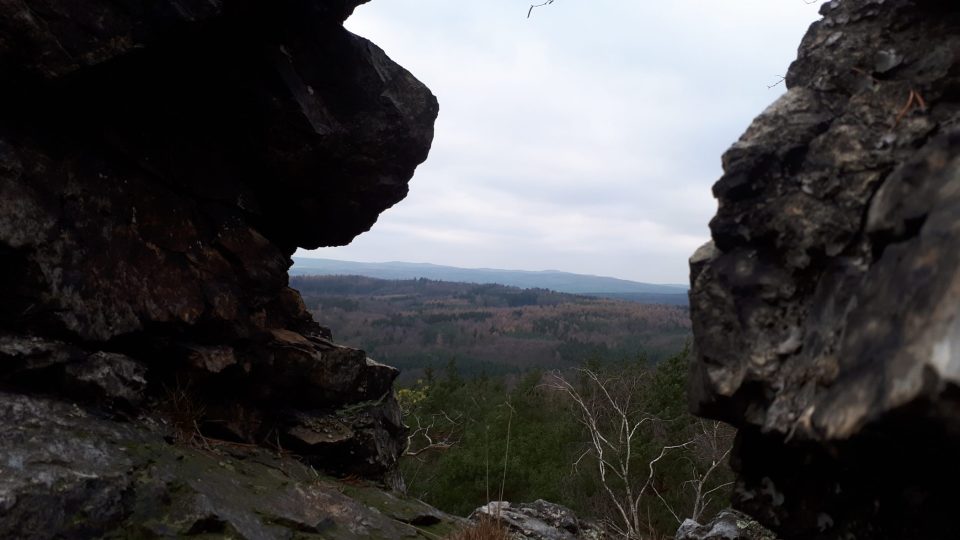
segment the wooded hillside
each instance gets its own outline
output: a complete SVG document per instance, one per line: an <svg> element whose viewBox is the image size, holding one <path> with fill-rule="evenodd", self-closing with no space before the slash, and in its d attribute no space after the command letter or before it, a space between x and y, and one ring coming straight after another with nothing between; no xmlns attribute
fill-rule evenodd
<svg viewBox="0 0 960 540"><path fill-rule="evenodd" d="M522 289L491 284L483 285L425 280L383 280L354 276L301 276L291 278L291 286L301 291L307 306L321 323L331 328L337 341L364 349L375 359L402 369L401 383L409 383L421 376L426 366L441 367L453 360L464 375L484 373L492 375L519 372L534 368L560 368L578 365L585 360L614 360L644 355L654 362L681 350L690 335L689 311L683 306L653 305L559 293L543 289Z"/></svg>

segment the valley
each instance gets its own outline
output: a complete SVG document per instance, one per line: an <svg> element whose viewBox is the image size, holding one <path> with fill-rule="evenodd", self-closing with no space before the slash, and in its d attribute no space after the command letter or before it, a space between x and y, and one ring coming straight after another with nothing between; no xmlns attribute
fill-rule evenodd
<svg viewBox="0 0 960 540"><path fill-rule="evenodd" d="M408 384L421 377L426 367L441 368L452 362L463 375L502 375L530 370L572 367L587 361L614 361L644 357L655 362L683 350L690 336L689 310L684 306L641 303L560 293L544 289L523 289L493 284L457 283L424 279L408 280L385 280L356 276L292 276L290 285L300 291L309 310L319 322L330 327L338 341L366 350L373 359L402 369L400 384Z"/></svg>

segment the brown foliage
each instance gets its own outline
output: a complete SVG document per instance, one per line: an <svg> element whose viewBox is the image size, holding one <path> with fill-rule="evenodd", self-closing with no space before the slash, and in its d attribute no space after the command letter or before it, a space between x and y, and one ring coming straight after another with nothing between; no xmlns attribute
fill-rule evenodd
<svg viewBox="0 0 960 540"><path fill-rule="evenodd" d="M524 290L500 286L428 281L390 281L351 277L325 276L295 279L291 284L300 288L306 302L321 323L330 327L341 342L362 348L378 360L404 369L404 375L420 376L415 369L456 357L461 370L478 363L509 368L556 368L574 366L589 358L619 359L633 356L642 351L653 361L668 357L683 348L690 335L689 310L682 306L647 304L558 293L544 290ZM406 378L401 383L410 384L414 379Z"/></svg>

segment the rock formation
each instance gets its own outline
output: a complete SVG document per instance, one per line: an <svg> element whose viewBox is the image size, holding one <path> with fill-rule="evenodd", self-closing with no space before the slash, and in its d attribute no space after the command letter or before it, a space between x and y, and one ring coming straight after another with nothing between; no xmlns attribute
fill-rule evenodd
<svg viewBox="0 0 960 540"><path fill-rule="evenodd" d="M929 0L840 0L822 5L823 19L811 27L785 80L789 91L760 116L723 157L724 175L713 188L720 207L711 224L713 240L691 258L691 307L697 351L691 398L696 413L730 422L740 429L733 462L739 476L734 503L786 538L960 538L960 524L953 514L954 491L960 480L956 457L960 442L960 123L960 11L954 3Z"/></svg>
<svg viewBox="0 0 960 540"><path fill-rule="evenodd" d="M572 510L563 506L538 499L532 503L512 503L504 501L493 501L476 509L469 518L478 523L483 519L492 519L501 525L514 540L596 540L612 537L599 524L578 518Z"/></svg>
<svg viewBox="0 0 960 540"><path fill-rule="evenodd" d="M707 525L702 525L690 519L685 520L678 530L674 540L778 540L775 535L747 515L734 510L727 509L720 511Z"/></svg>
<svg viewBox="0 0 960 540"><path fill-rule="evenodd" d="M98 535L140 512L145 490L178 483L176 467L126 452L154 452L164 437L268 447L281 455L294 451L308 465L327 474L387 478L406 442L392 388L396 370L369 360L362 351L337 346L307 312L297 292L287 286L287 272L295 248L344 244L372 226L380 212L404 198L414 168L427 157L438 107L431 92L372 43L343 29L342 22L362 0L288 0L266 3L237 0L163 0L142 4L109 0L0 0L0 359L0 508L0 530L14 537ZM244 516L212 511L212 520L239 531ZM201 506L218 507L211 494ZM134 470L145 483L131 485ZM77 425L93 438L80 440Z"/></svg>

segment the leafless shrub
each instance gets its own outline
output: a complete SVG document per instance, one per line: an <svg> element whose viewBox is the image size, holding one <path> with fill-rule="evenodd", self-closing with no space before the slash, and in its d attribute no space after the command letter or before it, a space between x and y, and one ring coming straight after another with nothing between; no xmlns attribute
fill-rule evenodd
<svg viewBox="0 0 960 540"><path fill-rule="evenodd" d="M731 444L729 428L717 422L699 421L695 433L684 433L683 439L674 441L664 440L665 425L675 420L657 417L644 410L643 394L648 387L648 371L624 376L606 376L589 369L579 369L580 383L574 384L558 371L550 375L546 386L564 394L574 406L573 411L588 437L584 450L572 465L575 469L588 463L594 466L607 501L613 510L613 515L605 519L606 526L619 536L631 539L649 538L653 530L649 514L649 502L655 500L662 504L679 524L682 520L680 513L669 503L657 481L657 468L665 458L680 453L689 466L690 479L675 487L690 493L691 518L699 520L717 492L725 488L727 484L714 485L713 478L728 456ZM642 446L655 442L659 449L651 457L640 460Z"/></svg>
<svg viewBox="0 0 960 540"><path fill-rule="evenodd" d="M205 407L196 398L189 382L182 381L178 378L172 386L164 386L158 404L158 409L166 423L170 426L175 442L182 444L206 446L206 441L200 432L199 424L205 414Z"/></svg>
<svg viewBox="0 0 960 540"><path fill-rule="evenodd" d="M462 437L462 431L463 419L461 414L452 417L445 412L431 414L424 418L418 415L408 416L406 420L411 424L407 442L406 456L416 457L426 452L447 450L457 445Z"/></svg>

